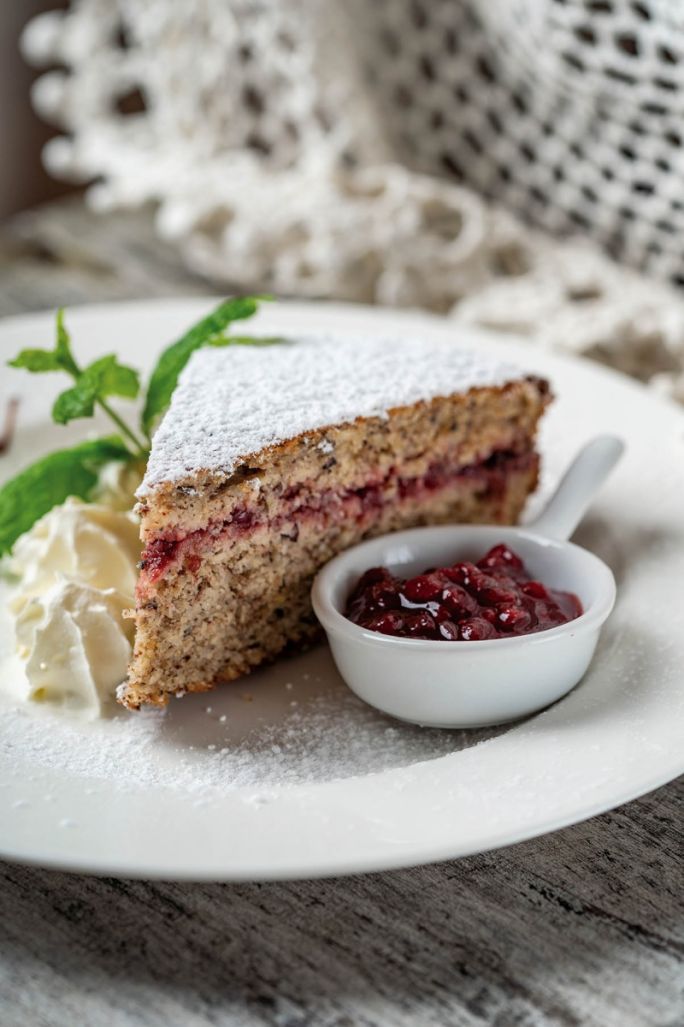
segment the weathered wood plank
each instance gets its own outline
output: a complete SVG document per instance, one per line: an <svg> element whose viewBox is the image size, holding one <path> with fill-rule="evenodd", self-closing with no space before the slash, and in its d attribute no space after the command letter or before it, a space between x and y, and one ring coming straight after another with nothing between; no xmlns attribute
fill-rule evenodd
<svg viewBox="0 0 684 1027"><path fill-rule="evenodd" d="M159 1026L171 1024L359 1025L435 1026L447 1024L672 1025L684 1023L684 938L681 809L684 779L649 796L573 828L499 852L412 870L321 882L235 886L168 884L103 880L6 865L0 869L0 936L2 940L0 995L15 1023L115 1025L132 1023Z"/></svg>
<svg viewBox="0 0 684 1027"><path fill-rule="evenodd" d="M89 302L226 292L225 283L220 286L189 273L176 250L158 239L154 233L152 212L147 210L98 216L84 208L78 199L71 199L26 212L16 217L0 231L0 316Z"/></svg>

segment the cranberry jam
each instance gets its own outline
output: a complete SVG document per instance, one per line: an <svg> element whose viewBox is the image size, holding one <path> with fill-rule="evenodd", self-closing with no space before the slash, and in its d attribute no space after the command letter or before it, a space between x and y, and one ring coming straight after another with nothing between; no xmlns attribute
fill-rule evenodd
<svg viewBox="0 0 684 1027"><path fill-rule="evenodd" d="M385 567L371 568L363 574L348 598L345 614L351 621L368 629L392 636L429 640L474 641L530 634L552 628L577 618L583 611L579 598L574 594L551 589L531 578L520 558L507 546L498 544L476 563L459 561L451 566L429 570L409 579L395 578Z"/></svg>

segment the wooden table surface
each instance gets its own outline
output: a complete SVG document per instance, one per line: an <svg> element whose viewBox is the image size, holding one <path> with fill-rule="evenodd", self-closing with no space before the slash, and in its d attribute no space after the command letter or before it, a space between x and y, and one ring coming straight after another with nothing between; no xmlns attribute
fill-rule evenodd
<svg viewBox="0 0 684 1027"><path fill-rule="evenodd" d="M196 1027L227 1024L284 1027L442 1027L446 1025L569 1025L682 1027L684 1020L684 847L681 817L684 777L649 795L583 824L500 851L416 869L326 881L254 885L144 883L92 878L0 863L0 1026L9 1027L142 1025ZM154 239L150 217L135 214L97 219L73 200L32 212L0 230L0 315L89 301L216 291L216 286L188 275L175 253Z"/></svg>

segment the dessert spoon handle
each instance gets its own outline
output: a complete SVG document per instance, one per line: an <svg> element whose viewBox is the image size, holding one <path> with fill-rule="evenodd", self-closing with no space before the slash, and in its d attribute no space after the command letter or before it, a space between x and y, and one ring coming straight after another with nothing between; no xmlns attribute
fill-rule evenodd
<svg viewBox="0 0 684 1027"><path fill-rule="evenodd" d="M593 439L582 448L566 471L542 513L528 526L536 532L555 540L566 540L571 536L596 493L620 458L625 448L623 441L615 436L603 435Z"/></svg>

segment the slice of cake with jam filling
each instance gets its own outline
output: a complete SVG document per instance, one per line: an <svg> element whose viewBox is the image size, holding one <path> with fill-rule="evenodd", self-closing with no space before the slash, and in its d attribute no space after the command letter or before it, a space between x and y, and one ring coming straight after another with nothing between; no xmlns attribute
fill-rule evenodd
<svg viewBox="0 0 684 1027"><path fill-rule="evenodd" d="M319 635L308 592L317 569L339 552L365 538L416 525L454 522L515 523L538 478L539 458L534 445L538 421L551 396L547 382L445 340L302 337L263 347L236 346L203 349L195 353L181 377L169 409L155 437L146 476L138 495L144 549L137 591L135 652L120 700L131 709L146 703L165 705L170 695L204 690L247 673L292 646L304 645Z"/></svg>

